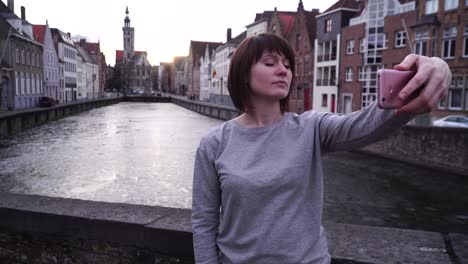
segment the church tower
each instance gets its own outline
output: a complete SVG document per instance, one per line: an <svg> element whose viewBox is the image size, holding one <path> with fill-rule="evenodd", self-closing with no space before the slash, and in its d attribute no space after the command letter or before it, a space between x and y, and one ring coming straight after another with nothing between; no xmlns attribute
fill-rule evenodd
<svg viewBox="0 0 468 264"><path fill-rule="evenodd" d="M128 7L127 5L126 10L126 16L124 20L123 34L124 48L124 56L123 61L128 61L132 59L134 55L134 28L130 26L130 20L128 14L129 14Z"/></svg>

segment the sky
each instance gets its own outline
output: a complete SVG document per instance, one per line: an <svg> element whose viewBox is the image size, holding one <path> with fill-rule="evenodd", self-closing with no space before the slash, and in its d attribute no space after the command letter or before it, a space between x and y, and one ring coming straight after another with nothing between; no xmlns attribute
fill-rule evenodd
<svg viewBox="0 0 468 264"><path fill-rule="evenodd" d="M256 14L265 11L272 11L276 6L278 11L296 11L300 0L131 0L83 0L79 1L61 0L15 0L15 15L21 16L21 6L25 7L26 20L32 24L45 24L47 20L50 27L59 29L74 36L83 36L90 42L100 42L102 51L105 55L107 64L115 65L115 50L123 50L123 31L125 12L127 5L129 10L130 25L135 28L135 51L147 51L149 62L153 65L157 65L161 62L170 62L174 56L188 56L190 40L217 42L225 42L227 28L232 28L232 38L246 30L245 26L253 22ZM319 9L321 13L334 4L337 0L302 0L305 10ZM8 0L2 0L6 5Z"/></svg>

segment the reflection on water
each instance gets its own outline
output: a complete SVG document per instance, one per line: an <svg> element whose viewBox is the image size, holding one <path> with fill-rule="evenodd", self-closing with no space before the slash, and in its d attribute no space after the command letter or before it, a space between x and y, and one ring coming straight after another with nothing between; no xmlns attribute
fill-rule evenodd
<svg viewBox="0 0 468 264"><path fill-rule="evenodd" d="M201 137L212 127L222 122L208 118L172 104L160 103L121 103L116 105L96 109L28 130L0 142L0 191L112 202L117 202L185 208L190 208L193 166L195 151Z"/></svg>

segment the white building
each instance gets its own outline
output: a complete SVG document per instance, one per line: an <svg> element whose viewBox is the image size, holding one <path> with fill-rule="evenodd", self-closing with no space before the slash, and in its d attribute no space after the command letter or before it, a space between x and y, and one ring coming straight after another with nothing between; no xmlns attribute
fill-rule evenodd
<svg viewBox="0 0 468 264"><path fill-rule="evenodd" d="M231 29L227 29L227 41L216 49L214 57L212 75L210 94L210 101L217 104L226 105L233 105L229 95L228 87L228 83L229 67L231 58L239 43L246 37L247 31L243 32L234 38L231 37Z"/></svg>
<svg viewBox="0 0 468 264"><path fill-rule="evenodd" d="M78 95L77 86L77 49L74 44L69 34L67 34L56 28L52 28L51 31L54 38L54 43L58 54L60 66L60 77L59 98L60 102L70 102L76 100Z"/></svg>

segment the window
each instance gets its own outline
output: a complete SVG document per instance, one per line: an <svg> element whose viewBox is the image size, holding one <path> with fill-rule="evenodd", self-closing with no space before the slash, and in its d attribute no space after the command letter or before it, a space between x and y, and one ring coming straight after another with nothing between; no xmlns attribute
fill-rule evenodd
<svg viewBox="0 0 468 264"><path fill-rule="evenodd" d="M436 13L438 10L438 0L426 0L425 3L425 12L426 16L428 14Z"/></svg>
<svg viewBox="0 0 468 264"><path fill-rule="evenodd" d="M15 76L16 82L16 94L18 95L20 94L21 80L21 74L20 72L16 72Z"/></svg>
<svg viewBox="0 0 468 264"><path fill-rule="evenodd" d="M444 10L451 10L457 8L458 4L458 0L445 0L444 3Z"/></svg>
<svg viewBox="0 0 468 264"><path fill-rule="evenodd" d="M327 19L325 22L325 32L331 32L332 28L332 21L331 19Z"/></svg>
<svg viewBox="0 0 468 264"><path fill-rule="evenodd" d="M328 99L328 95L326 94L322 94L322 105L320 106L325 107L327 107Z"/></svg>
<svg viewBox="0 0 468 264"><path fill-rule="evenodd" d="M451 84L449 88L448 101L448 108L452 110L461 110L462 106L463 84L464 86L464 76L453 76Z"/></svg>
<svg viewBox="0 0 468 264"><path fill-rule="evenodd" d="M353 80L353 72L351 67L346 67L346 74L345 78L346 82L352 82Z"/></svg>
<svg viewBox="0 0 468 264"><path fill-rule="evenodd" d="M451 27L444 29L443 37L442 50L442 57L445 58L454 58L455 56L455 48L456 40L457 30L456 26L451 26Z"/></svg>
<svg viewBox="0 0 468 264"><path fill-rule="evenodd" d="M361 38L360 41L360 51L361 53L365 52L366 48L365 50L366 46L366 40L365 38Z"/></svg>
<svg viewBox="0 0 468 264"><path fill-rule="evenodd" d="M406 32L404 31L399 31L395 33L395 47L398 48L405 47L406 45Z"/></svg>
<svg viewBox="0 0 468 264"><path fill-rule="evenodd" d="M297 34L296 37L296 51L299 51L301 47L302 39L301 35L299 34Z"/></svg>
<svg viewBox="0 0 468 264"><path fill-rule="evenodd" d="M464 32L463 47L463 57L468 57L468 24L466 24L464 28Z"/></svg>
<svg viewBox="0 0 468 264"><path fill-rule="evenodd" d="M309 74L311 70L310 63L310 56L305 56L304 61L304 70L305 74Z"/></svg>
<svg viewBox="0 0 468 264"><path fill-rule="evenodd" d="M354 42L355 44L354 40L351 40L347 41L346 53L349 55L349 54L353 54L354 52Z"/></svg>
<svg viewBox="0 0 468 264"><path fill-rule="evenodd" d="M366 79L366 72L363 67L359 67L359 73L358 80L361 81L365 81Z"/></svg>
<svg viewBox="0 0 468 264"><path fill-rule="evenodd" d="M417 54L426 56L427 52L427 48L428 32L427 30L418 30L416 31L415 32L415 53Z"/></svg>

